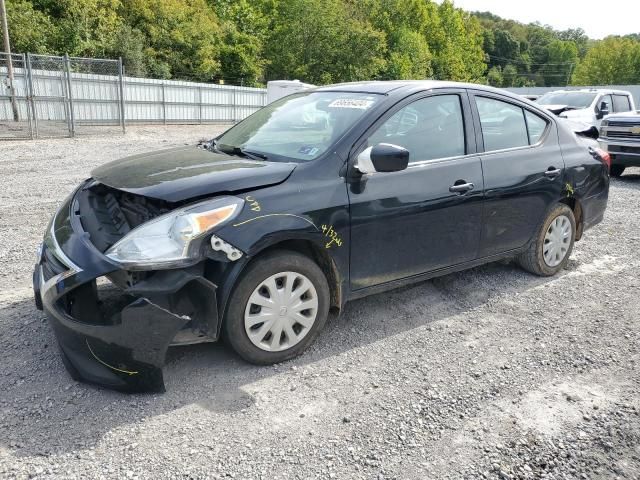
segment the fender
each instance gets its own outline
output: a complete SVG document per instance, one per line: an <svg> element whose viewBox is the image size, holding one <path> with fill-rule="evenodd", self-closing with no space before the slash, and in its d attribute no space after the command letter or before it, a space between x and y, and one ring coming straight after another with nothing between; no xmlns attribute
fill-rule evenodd
<svg viewBox="0 0 640 480"><path fill-rule="evenodd" d="M321 265L326 272L328 268L332 277L328 279L337 289L337 306L341 309L347 297L348 275L348 243L349 225L348 209L343 205L330 212L326 210L316 213L315 217L288 213L258 212L240 215L237 219L216 232L217 236L245 253L239 261L225 263L226 267L213 280L218 286L218 304L219 318L223 318L229 298L238 279L249 262L266 250L279 245L308 245L330 265ZM252 209L245 207L245 211Z"/></svg>

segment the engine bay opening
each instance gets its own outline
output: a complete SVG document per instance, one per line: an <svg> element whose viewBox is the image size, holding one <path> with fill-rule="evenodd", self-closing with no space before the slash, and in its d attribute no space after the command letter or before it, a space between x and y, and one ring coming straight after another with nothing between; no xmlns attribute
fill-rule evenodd
<svg viewBox="0 0 640 480"><path fill-rule="evenodd" d="M87 188L81 190L77 195L79 214L83 229L87 232L92 243L99 251L104 252L130 231L140 225L176 208L176 204L129 193L114 189L99 183L95 183Z"/></svg>

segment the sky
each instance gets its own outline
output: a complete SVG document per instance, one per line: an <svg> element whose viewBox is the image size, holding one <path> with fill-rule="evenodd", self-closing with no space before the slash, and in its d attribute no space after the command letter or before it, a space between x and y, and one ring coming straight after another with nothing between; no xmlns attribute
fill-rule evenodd
<svg viewBox="0 0 640 480"><path fill-rule="evenodd" d="M640 33L640 0L609 0L602 2L590 0L453 0L456 6L469 11L488 11L501 17L515 20L525 23L537 22L550 25L556 29L563 30L570 28L582 28L590 38L600 39L610 35L623 35L631 33Z"/></svg>

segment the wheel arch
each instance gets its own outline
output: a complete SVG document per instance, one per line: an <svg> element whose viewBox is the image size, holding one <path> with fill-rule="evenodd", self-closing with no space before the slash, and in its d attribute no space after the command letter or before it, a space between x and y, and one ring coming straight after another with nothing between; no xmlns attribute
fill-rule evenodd
<svg viewBox="0 0 640 480"><path fill-rule="evenodd" d="M326 276L330 292L330 309L338 313L344 304L346 297L344 290L343 276L340 272L334 259L323 246L308 239L290 238L282 239L266 245L252 253L250 257L245 256L239 261L229 263L224 272L218 275L214 281L218 286L218 294L219 330L227 309L229 299L242 274L251 263L258 260L267 253L278 250L287 250L302 254L316 262Z"/></svg>
<svg viewBox="0 0 640 480"><path fill-rule="evenodd" d="M342 306L343 294L342 289L341 276L333 257L328 253L327 249L308 239L289 239L277 242L264 248L254 255L254 259L269 252L276 250L288 250L296 252L306 256L315 261L324 273L329 285L330 293L330 307L339 311Z"/></svg>
<svg viewBox="0 0 640 480"><path fill-rule="evenodd" d="M565 197L558 202L566 205L573 211L576 224L576 231L575 240L578 241L582 236L584 229L584 222L582 205L580 200L574 196L570 197Z"/></svg>

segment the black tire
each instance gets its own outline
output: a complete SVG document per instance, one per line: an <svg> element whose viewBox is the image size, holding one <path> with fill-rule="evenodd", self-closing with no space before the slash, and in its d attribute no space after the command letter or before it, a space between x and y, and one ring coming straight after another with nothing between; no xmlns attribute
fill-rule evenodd
<svg viewBox="0 0 640 480"><path fill-rule="evenodd" d="M534 237L525 251L517 257L517 261L522 268L530 272L539 276L552 276L561 270L564 269L569 259L575 242L576 226L575 218L572 209L564 204L559 204L552 208L549 212L537 230ZM550 225L555 219L563 214L569 219L572 230L570 244L564 257L558 265L552 267L548 265L544 258L545 236Z"/></svg>
<svg viewBox="0 0 640 480"><path fill-rule="evenodd" d="M251 363L261 365L267 365L282 362L300 355L314 341L326 322L330 306L330 291L326 277L318 265L312 260L306 256L293 251L279 250L268 253L253 260L242 274L230 297L223 324L223 335L226 341L242 358ZM315 320L308 332L299 342L291 347L281 351L267 351L260 348L251 341L245 329L244 322L245 309L253 292L263 281L280 272L294 272L304 275L314 285L318 299L318 306Z"/></svg>
<svg viewBox="0 0 640 480"><path fill-rule="evenodd" d="M620 177L622 175L626 168L624 165L614 164L610 166L610 176L616 177Z"/></svg>

